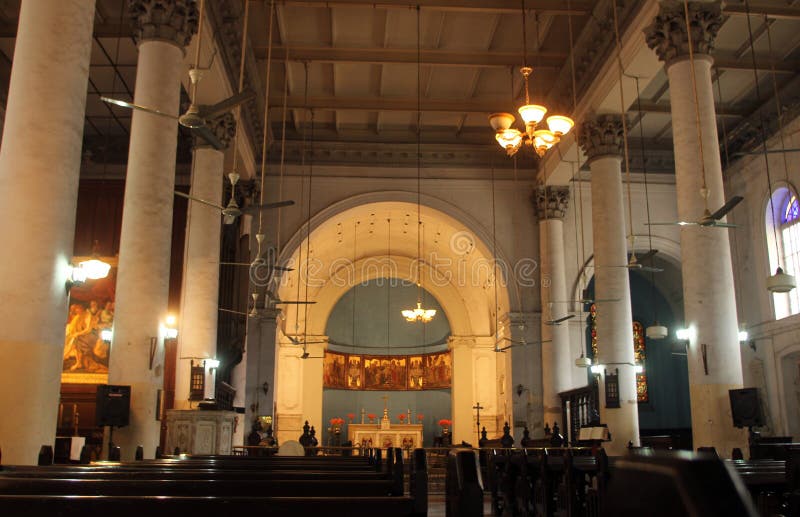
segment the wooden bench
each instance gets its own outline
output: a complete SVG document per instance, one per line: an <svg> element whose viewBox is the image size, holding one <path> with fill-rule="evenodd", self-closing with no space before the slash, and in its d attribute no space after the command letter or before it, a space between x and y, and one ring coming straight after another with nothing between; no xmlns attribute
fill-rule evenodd
<svg viewBox="0 0 800 517"><path fill-rule="evenodd" d="M231 457L225 456L191 457L184 456L128 463L100 463L87 466L7 467L0 468L0 508L13 514L58 516L91 515L107 512L116 515L218 515L220 511L250 511L271 515L302 515L316 513L332 515L425 515L427 511L427 494L424 451L414 456L412 495L403 495L403 451L396 449L387 454L386 469L376 469L376 462L367 458L315 457Z"/></svg>

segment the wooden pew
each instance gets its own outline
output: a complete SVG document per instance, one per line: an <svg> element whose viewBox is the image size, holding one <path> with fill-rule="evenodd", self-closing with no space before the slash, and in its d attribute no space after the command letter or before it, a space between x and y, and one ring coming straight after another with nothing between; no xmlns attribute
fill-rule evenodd
<svg viewBox="0 0 800 517"><path fill-rule="evenodd" d="M451 451L447 459L446 490L446 517L477 517L483 515L483 484L480 471L478 453L472 449L456 449Z"/></svg>
<svg viewBox="0 0 800 517"><path fill-rule="evenodd" d="M0 470L0 508L32 515L92 515L107 511L120 516L145 514L149 517L170 514L217 515L221 511L250 511L272 515L301 515L324 512L329 515L427 515L427 486L414 484L413 496L403 495L403 459L400 449L390 452L386 471L376 470L376 463L365 458L295 457L179 457L128 463L101 463L88 466L4 467ZM423 450L422 463L414 462L418 467L425 468ZM415 476L424 480L424 474L414 472Z"/></svg>

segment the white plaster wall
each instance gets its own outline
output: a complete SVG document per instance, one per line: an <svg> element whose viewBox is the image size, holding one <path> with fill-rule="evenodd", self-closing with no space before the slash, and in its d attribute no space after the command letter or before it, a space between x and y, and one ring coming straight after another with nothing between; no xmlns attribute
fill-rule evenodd
<svg viewBox="0 0 800 517"><path fill-rule="evenodd" d="M764 154L747 155L738 159L725 172L727 197L740 194L745 199L728 215L728 220L741 226L731 232L731 246L740 326L748 330L750 340L741 347L745 387L762 387L761 396L766 422L763 434L786 435L794 433L796 439L799 430L790 428L789 421L800 419L800 410L784 377L784 359L800 350L800 314L775 321L772 295L766 290L766 279L771 274L766 243L765 215L770 189L786 185L786 179L795 190L800 182L800 153L794 152L782 153L769 153L769 182ZM797 149L800 145L800 119L796 119L784 127L784 145L786 149ZM780 136L776 135L768 140L767 149L779 152L782 148Z"/></svg>

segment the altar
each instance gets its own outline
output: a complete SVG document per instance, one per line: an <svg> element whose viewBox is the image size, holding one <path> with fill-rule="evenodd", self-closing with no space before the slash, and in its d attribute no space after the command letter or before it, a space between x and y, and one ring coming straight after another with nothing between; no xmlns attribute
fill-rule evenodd
<svg viewBox="0 0 800 517"><path fill-rule="evenodd" d="M357 424L353 423L348 425L348 438L355 447L373 447L388 448L399 447L405 449L411 449L423 447L423 424Z"/></svg>

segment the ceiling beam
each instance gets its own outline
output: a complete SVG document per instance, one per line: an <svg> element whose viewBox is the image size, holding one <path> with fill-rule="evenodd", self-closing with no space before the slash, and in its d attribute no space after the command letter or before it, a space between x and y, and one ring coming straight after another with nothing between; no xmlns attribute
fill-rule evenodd
<svg viewBox="0 0 800 517"><path fill-rule="evenodd" d="M759 2L750 3L749 10L749 15L765 15L771 18L796 20L800 19L800 7L783 6L779 6L772 4L767 4ZM726 3L723 9L723 14L740 16L748 14L745 4L740 4Z"/></svg>
<svg viewBox="0 0 800 517"><path fill-rule="evenodd" d="M714 55L714 67L721 70L753 70L753 64L751 59L747 58L743 61L737 59ZM800 62L796 61L782 61L774 62L774 69L776 73L795 74L800 68ZM762 71L771 71L769 64L769 60L768 56L759 56L758 53L756 57L758 65L758 69Z"/></svg>
<svg viewBox="0 0 800 517"><path fill-rule="evenodd" d="M658 103L642 101L641 106L641 111L644 113L656 113L671 114L670 103ZM742 118L749 115L749 111L732 106L716 106L716 115L721 116ZM638 111L636 103L634 103L629 110L629 112L634 112Z"/></svg>
<svg viewBox="0 0 800 517"><path fill-rule="evenodd" d="M303 96L290 95L287 100L288 109L300 109L335 110L417 112L417 98L401 98L349 97L315 96L309 97L307 103ZM472 99L450 100L433 100L422 98L421 103L422 111L434 112L475 113L487 114L497 111L498 107L502 107L504 103L500 101L480 101ZM270 110L282 107L279 102L271 103Z"/></svg>
<svg viewBox="0 0 800 517"><path fill-rule="evenodd" d="M95 24L93 28L93 37L98 38L106 38L133 37L133 31L130 25L126 23L121 24L109 23L103 23L99 24ZM15 38L17 33L17 23L2 23L0 26L0 38Z"/></svg>
<svg viewBox="0 0 800 517"><path fill-rule="evenodd" d="M424 10L469 12L476 13L521 13L520 3L516 0L372 0L281 0L283 4L288 5L325 8L340 7L363 7L388 9L393 8L409 9L419 7ZM586 0L574 0L569 8L564 0L528 0L525 7L543 14L564 15L587 15L591 13L594 2Z"/></svg>
<svg viewBox="0 0 800 517"><path fill-rule="evenodd" d="M333 63L398 64L417 64L417 48L396 49L382 48L343 48L321 47L293 47L289 49L289 61L298 62ZM484 68L503 68L520 65L523 59L519 52L455 52L451 51L423 49L420 57L422 65L479 67ZM567 57L567 53L555 52L539 52L529 56L529 61L537 63L537 68L560 69ZM283 61L286 57L287 48L282 46L272 48L272 59ZM266 59L267 47L254 47L254 54L258 60Z"/></svg>

